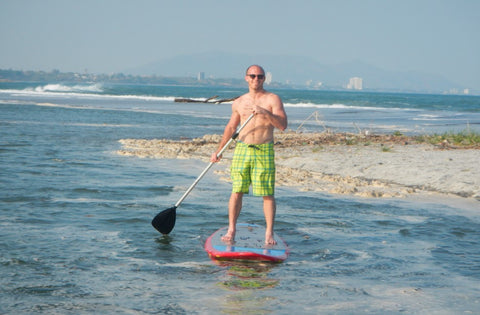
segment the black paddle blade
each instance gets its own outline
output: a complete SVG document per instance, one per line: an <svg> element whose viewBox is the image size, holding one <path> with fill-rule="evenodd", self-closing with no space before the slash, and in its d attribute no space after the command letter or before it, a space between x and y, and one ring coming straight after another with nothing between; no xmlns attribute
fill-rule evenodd
<svg viewBox="0 0 480 315"><path fill-rule="evenodd" d="M176 219L176 208L178 208L174 206L158 213L153 219L151 223L153 227L161 233L164 234L169 234L172 230L174 227Z"/></svg>

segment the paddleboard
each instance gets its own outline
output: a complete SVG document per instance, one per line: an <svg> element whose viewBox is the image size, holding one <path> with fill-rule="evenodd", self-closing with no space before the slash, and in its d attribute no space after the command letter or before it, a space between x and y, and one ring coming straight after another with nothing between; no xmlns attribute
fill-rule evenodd
<svg viewBox="0 0 480 315"><path fill-rule="evenodd" d="M285 241L275 234L274 237L277 242L277 245L265 245L265 228L256 224L238 223L236 229L235 242L230 245L222 241L221 237L227 233L228 227L223 227L212 234L205 242L205 249L211 259L218 260L232 260L255 261L283 262L288 257L289 249Z"/></svg>

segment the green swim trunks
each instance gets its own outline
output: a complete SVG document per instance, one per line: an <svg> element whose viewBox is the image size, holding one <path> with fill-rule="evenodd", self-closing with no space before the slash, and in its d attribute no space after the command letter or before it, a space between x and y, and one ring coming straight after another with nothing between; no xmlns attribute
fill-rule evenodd
<svg viewBox="0 0 480 315"><path fill-rule="evenodd" d="M253 195L258 196L273 196L275 183L275 168L273 143L255 145L251 145L238 141L235 150L231 166L232 192L239 193L249 193L249 186L252 185L253 191Z"/></svg>

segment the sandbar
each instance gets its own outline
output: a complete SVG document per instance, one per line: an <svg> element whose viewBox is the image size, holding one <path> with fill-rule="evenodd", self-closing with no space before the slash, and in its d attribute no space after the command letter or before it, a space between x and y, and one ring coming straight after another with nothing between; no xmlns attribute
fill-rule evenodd
<svg viewBox="0 0 480 315"><path fill-rule="evenodd" d="M382 198L403 198L414 195L437 194L452 196L480 201L480 147L459 148L443 143L436 144L420 143L407 136L379 135L360 135L344 133L299 133L290 131L275 133L275 149L277 170L276 181L277 186L287 186L303 191L315 191L333 194L346 194L359 197ZM199 159L208 164L210 154L216 149L221 135L206 135L201 138L180 140L156 139L123 139L119 141L123 147L116 154L146 158L171 159ZM229 181L229 167L233 151L233 146L225 152L215 171L221 179Z"/></svg>

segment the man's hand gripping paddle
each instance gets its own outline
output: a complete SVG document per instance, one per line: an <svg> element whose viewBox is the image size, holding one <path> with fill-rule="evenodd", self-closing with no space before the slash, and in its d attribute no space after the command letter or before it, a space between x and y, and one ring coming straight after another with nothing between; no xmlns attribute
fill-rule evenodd
<svg viewBox="0 0 480 315"><path fill-rule="evenodd" d="M164 210L157 214L153 219L151 223L154 228L163 234L169 234L174 227L176 220L176 210L187 196L213 165L215 163L211 162L209 164L191 185L183 195L177 202L173 207ZM240 132L246 125L254 116L252 113L248 118L238 129L220 151L218 154L218 156L222 154L228 147L238 136Z"/></svg>

